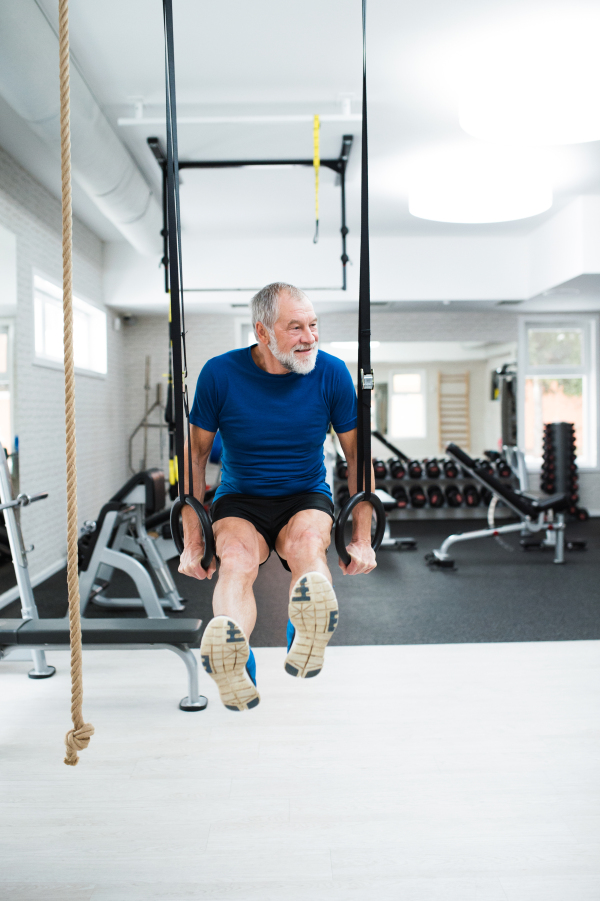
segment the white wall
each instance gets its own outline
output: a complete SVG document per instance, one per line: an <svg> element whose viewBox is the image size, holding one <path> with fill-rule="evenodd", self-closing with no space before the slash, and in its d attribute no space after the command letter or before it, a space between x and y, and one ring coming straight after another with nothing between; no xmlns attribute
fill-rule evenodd
<svg viewBox="0 0 600 901"><path fill-rule="evenodd" d="M145 359L148 354L151 358L151 368L150 383L152 387L151 404L156 396L156 383L163 384L163 404L166 398L168 363L168 321L166 316L140 316L123 328L125 370L124 375L127 390L124 394L126 430L128 437L144 416L144 393ZM229 315L207 314L201 315L186 315L188 378L187 382L191 407L198 375L203 365L209 358L233 349L236 345L235 318ZM165 432L164 457L161 461L158 429L149 432L147 465L167 467L168 455ZM138 468L143 445L142 434L135 440L133 456L134 467ZM159 422L156 415L152 421Z"/></svg>
<svg viewBox="0 0 600 901"><path fill-rule="evenodd" d="M388 382L391 399L391 375L396 372L424 371L426 387L426 412L427 434L426 438L396 438L390 434L390 440L411 458L438 457L444 454L439 442L438 391L438 373L452 374L469 372L471 444L466 450L475 456L480 456L485 449L496 449L498 437L492 423L487 424L487 398L489 394L489 384L486 361L478 360L456 362L442 361L421 362L409 365L391 364L377 364L376 382ZM375 439L373 440L374 453L386 460L391 453Z"/></svg>
<svg viewBox="0 0 600 901"><path fill-rule="evenodd" d="M372 338L384 341L472 341L510 343L517 339L517 314L510 310L439 311L383 312L374 307L372 318ZM152 400L158 380L166 385L168 353L166 316L138 316L136 323L123 328L125 354L125 415L128 435L144 414L144 360L146 353L152 356ZM477 454L496 447L500 434L500 403L490 401L490 370L515 358L509 353L484 362L472 361L468 367L471 371L472 453ZM236 347L236 316L195 312L187 315L188 339L189 389L193 393L197 376L203 364L210 357ZM430 388L429 401L431 439L421 442L401 441L402 447L407 454L416 456L439 455L437 431L437 370L451 371L453 364L428 362ZM323 342L356 340L357 321L355 313L324 313L320 318L320 337ZM581 473L581 502L594 511L600 511L600 477L597 472ZM161 465L157 432L150 432L148 465ZM376 381L387 380L390 368L401 368L394 364L376 363ZM134 456L136 466L140 455L141 439L139 435ZM383 447L374 447L384 458L390 454ZM458 363L454 368L464 372L466 363ZM248 312L239 310L240 318L248 318Z"/></svg>
<svg viewBox="0 0 600 901"><path fill-rule="evenodd" d="M390 339L416 340L513 341L516 336L516 316L510 313L468 313L447 311L440 313L375 313L373 317L373 335ZM456 364L448 361L419 364L419 368L426 368L428 373L428 439L402 441L402 449L411 456L438 456L437 373L470 370L471 374L472 451L479 454L486 448L496 447L500 433L498 404L489 402L489 366L486 361L475 360ZM144 415L144 379L146 354L151 356L151 404L154 400L157 381L166 387L166 374L168 370L168 329L166 316L139 316L123 329L125 352L125 379L128 389L125 394L127 431L129 435ZM200 369L207 359L237 346L236 318L228 315L193 313L186 316L190 401ZM322 315L320 333L323 340L350 340L356 336L356 318L352 313ZM166 466L166 452L161 462L158 430L150 430L148 466ZM378 363L376 367L376 381L388 381L390 370L399 371L406 367L394 364ZM142 435L138 434L134 444L133 463L137 468L142 452ZM388 452L381 447L378 452L385 456Z"/></svg>
<svg viewBox="0 0 600 901"><path fill-rule="evenodd" d="M437 312L427 311L393 312L379 311L373 306L371 320L372 339L382 341L454 341L509 342L517 340L517 315L511 311L487 311L483 310L461 311L446 310ZM323 313L319 318L319 339L324 342L357 340L357 313Z"/></svg>
<svg viewBox="0 0 600 901"><path fill-rule="evenodd" d="M50 498L22 511L22 522L26 543L36 545L29 558L33 576L54 565L66 554L66 495L63 373L34 363L33 292L33 270L60 284L62 276L61 208L59 202L31 177L4 151L0 150L0 225L16 236L16 266L17 304L14 313L15 335L15 380L13 388L13 414L15 433L19 436L21 489L29 493L48 490ZM76 375L79 520L96 517L101 506L123 481L125 476L124 449L122 354L122 336L108 327L108 374L105 378ZM101 241L79 222L74 221L74 288L80 296L102 306L103 245ZM109 311L109 325L114 316Z"/></svg>

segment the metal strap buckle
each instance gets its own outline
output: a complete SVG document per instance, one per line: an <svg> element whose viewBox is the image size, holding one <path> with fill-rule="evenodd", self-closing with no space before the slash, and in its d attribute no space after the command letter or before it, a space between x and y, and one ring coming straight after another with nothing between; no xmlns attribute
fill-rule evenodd
<svg viewBox="0 0 600 901"><path fill-rule="evenodd" d="M369 373L365 374L361 368L361 385L364 390L374 390L374 373L372 369Z"/></svg>

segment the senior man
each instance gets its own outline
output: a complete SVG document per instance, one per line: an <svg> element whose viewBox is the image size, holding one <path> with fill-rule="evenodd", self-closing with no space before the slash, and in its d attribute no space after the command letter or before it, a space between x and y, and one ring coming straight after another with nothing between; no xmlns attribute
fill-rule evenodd
<svg viewBox="0 0 600 901"><path fill-rule="evenodd" d="M326 558L330 539L334 508L325 472L323 444L331 422L347 459L349 491L355 494L357 471L356 390L345 363L318 349L317 319L311 303L302 291L286 283L274 283L260 290L251 301L252 319L257 343L251 347L235 350L210 359L200 373L190 417L190 434L194 492L201 502L205 492L205 468L217 428L223 439L222 478L211 509L219 571L213 599L214 617L205 630L201 646L202 665L219 687L221 700L231 710L249 709L259 704L254 657L249 642L257 616L253 588L259 567L274 550L291 574L286 671L295 677L315 677L322 668L325 648L337 625L338 607ZM363 502L354 509L352 539L347 549L352 563L339 565L347 575L369 573L377 565L371 545L371 505ZM217 567L214 560L206 572L201 565L204 547L198 520L190 507L183 507L184 547L178 571L198 579L211 579Z"/></svg>

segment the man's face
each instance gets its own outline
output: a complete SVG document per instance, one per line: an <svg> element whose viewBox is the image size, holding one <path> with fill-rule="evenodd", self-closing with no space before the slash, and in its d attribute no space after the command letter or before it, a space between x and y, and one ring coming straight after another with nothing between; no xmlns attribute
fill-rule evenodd
<svg viewBox="0 0 600 901"><path fill-rule="evenodd" d="M292 298L287 294L282 294L279 299L279 316L270 335L269 349L280 363L291 371L301 374L308 374L315 366L318 349L318 342L317 319L311 303L306 299L297 300Z"/></svg>

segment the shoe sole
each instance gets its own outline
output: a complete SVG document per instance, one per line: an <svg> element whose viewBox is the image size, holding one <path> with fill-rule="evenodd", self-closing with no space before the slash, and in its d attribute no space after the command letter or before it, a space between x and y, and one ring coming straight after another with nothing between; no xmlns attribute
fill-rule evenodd
<svg viewBox="0 0 600 901"><path fill-rule="evenodd" d="M289 605L289 617L295 629L295 635L285 661L285 669L290 675L300 678L312 678L319 674L323 666L325 650L337 626L338 614L338 605L334 590L325 576L317 572L311 572L300 578L293 589Z"/></svg>
<svg viewBox="0 0 600 901"><path fill-rule="evenodd" d="M209 622L203 636L200 650L202 666L218 687L221 701L227 709L237 711L252 709L260 703L260 696L246 669L250 651L249 645L242 631L235 621L225 616L219 616Z"/></svg>

